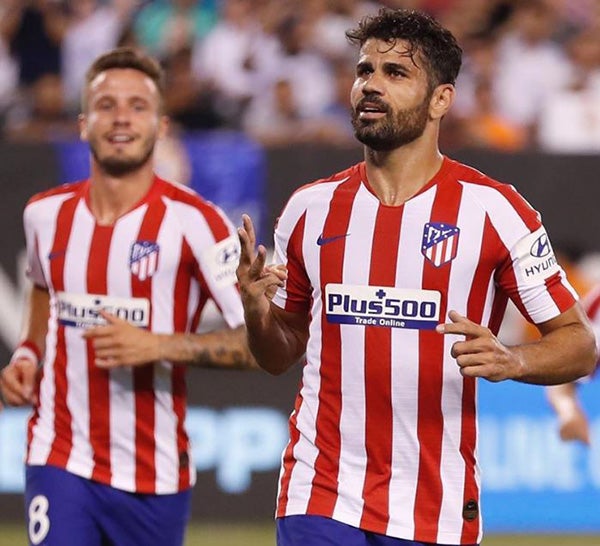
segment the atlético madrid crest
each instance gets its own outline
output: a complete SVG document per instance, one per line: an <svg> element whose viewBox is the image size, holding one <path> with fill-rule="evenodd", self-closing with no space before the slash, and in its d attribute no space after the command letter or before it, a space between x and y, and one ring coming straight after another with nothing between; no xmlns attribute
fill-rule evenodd
<svg viewBox="0 0 600 546"><path fill-rule="evenodd" d="M156 242L143 240L132 243L129 261L129 265L131 273L136 276L142 281L152 276L157 270L159 254L159 246Z"/></svg>
<svg viewBox="0 0 600 546"><path fill-rule="evenodd" d="M457 253L460 230L458 227L442 223L427 223L424 225L422 247L421 252L434 266L439 267L449 262L455 258Z"/></svg>

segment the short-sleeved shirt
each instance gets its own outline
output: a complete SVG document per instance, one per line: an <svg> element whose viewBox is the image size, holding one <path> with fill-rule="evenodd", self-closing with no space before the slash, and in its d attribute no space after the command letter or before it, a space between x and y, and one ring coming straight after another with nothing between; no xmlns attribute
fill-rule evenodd
<svg viewBox="0 0 600 546"><path fill-rule="evenodd" d="M188 489L194 482L195 474L184 424L186 409L185 366L162 361L147 365L106 370L95 367L92 343L81 337L84 329L104 323L98 312L103 310L156 333L192 332L197 328L203 307L209 298L213 299L231 328L243 324L243 311L235 276L240 248L233 227L221 210L188 189L157 178L146 196L112 225L98 225L89 208L90 181L66 185L32 197L24 212L29 274L34 283L50 291L50 314L38 403L29 422L27 464L52 464L78 475L128 491L166 494Z"/></svg>
<svg viewBox="0 0 600 546"><path fill-rule="evenodd" d="M433 179L401 206L382 205L370 187L364 163L295 191L283 211L275 231L275 262L287 264L289 274L285 287L279 290L272 301L285 310L310 314L309 337L301 386L290 421L290 442L285 449L279 487L277 515L316 514L389 536L434 543L471 544L481 541L480 478L477 461L476 380L462 376L451 352L452 344L464 336L437 334L434 326L447 321L451 309L497 332L509 297L530 321L539 323L552 319L575 304L577 297L557 262L539 215L512 187L493 180L473 169L446 158Z"/></svg>

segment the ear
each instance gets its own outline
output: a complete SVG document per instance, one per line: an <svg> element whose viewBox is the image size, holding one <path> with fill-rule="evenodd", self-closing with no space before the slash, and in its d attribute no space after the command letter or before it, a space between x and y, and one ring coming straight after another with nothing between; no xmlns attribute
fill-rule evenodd
<svg viewBox="0 0 600 546"><path fill-rule="evenodd" d="M80 138L83 142L88 140L87 127L87 119L84 113L78 115L78 121Z"/></svg>
<svg viewBox="0 0 600 546"><path fill-rule="evenodd" d="M157 135L159 139L161 138L165 138L169 132L170 122L169 118L165 115L161 115L159 119L159 124L158 131Z"/></svg>
<svg viewBox="0 0 600 546"><path fill-rule="evenodd" d="M441 119L449 110L454 100L455 94L455 87L451 84L442 84L435 89L431 97L429 113L433 120Z"/></svg>

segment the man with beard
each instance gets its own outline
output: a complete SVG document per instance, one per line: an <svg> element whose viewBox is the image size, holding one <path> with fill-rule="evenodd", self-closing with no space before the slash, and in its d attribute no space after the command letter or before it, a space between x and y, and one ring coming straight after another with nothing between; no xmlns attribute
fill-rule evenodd
<svg viewBox="0 0 600 546"><path fill-rule="evenodd" d="M152 170L155 142L167 132L167 119L163 114L163 79L159 64L131 48L113 50L97 59L87 73L80 124L81 138L89 142L91 153L90 179L49 190L30 199L24 213L29 275L32 284L22 342L1 375L0 382L5 401L12 405L34 404L29 423L25 496L30 544L52 546L73 544L127 546L182 546L195 474L185 427L185 368L182 364L230 367L256 366L246 344L243 311L234 275L239 255L239 243L233 227L222 211L186 188L158 178ZM200 334L194 333L207 298L214 299L230 329Z"/></svg>
<svg viewBox="0 0 600 546"><path fill-rule="evenodd" d="M346 35L361 47L351 97L355 135L364 145L364 161L336 175L298 189L285 206L275 230L275 261L287 266L287 279L271 300L265 290L278 280L265 269L265 247L256 248L252 221L246 215L239 233L242 249L238 272L250 347L259 365L273 374L281 373L305 355L301 386L290 421L290 441L283 454L276 513L278 546L478 544L481 540L479 473L476 457L476 377L496 382L509 379L536 384L560 383L589 373L595 362L594 339L587 320L553 253L540 217L515 190L440 154L438 147L439 125L454 99L454 84L461 62L461 51L453 36L430 17L415 11L386 9L364 19ZM496 336L509 297L543 334L539 342L517 347L505 347Z"/></svg>

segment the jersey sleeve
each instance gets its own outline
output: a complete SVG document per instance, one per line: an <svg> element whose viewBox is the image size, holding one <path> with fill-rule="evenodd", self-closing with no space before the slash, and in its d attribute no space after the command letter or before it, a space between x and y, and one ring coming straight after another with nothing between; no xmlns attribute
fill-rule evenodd
<svg viewBox="0 0 600 546"><path fill-rule="evenodd" d="M26 206L23 216L23 221L26 244L26 276L36 285L43 288L48 288L44 274L41 260L39 254L39 249L37 231L34 210L35 206L29 205Z"/></svg>
<svg viewBox="0 0 600 546"><path fill-rule="evenodd" d="M190 206L186 204L178 204L178 214L182 223L185 237L198 266L199 281L206 286L210 294L210 298L215 302L227 324L231 327L236 327L244 323L243 309L237 283L236 271L239 260L240 250L239 241L233 225L221 209L210 203L204 202L199 206Z"/></svg>
<svg viewBox="0 0 600 546"><path fill-rule="evenodd" d="M278 306L290 312L305 313L310 309L312 291L310 281L306 272L302 248L306 216L304 207L292 197L279 218L274 232L274 263L287 265L288 277L283 288L278 289L272 301Z"/></svg>
<svg viewBox="0 0 600 546"><path fill-rule="evenodd" d="M568 281L565 272L559 264L547 232L541 221L541 217L514 188L507 186L503 191L503 200L490 210L490 218L508 252L504 262L497 272L496 281L499 286L515 304L527 320L537 324L553 319L573 306L578 299L578 295Z"/></svg>

